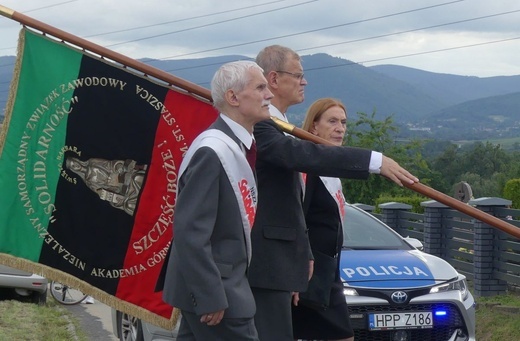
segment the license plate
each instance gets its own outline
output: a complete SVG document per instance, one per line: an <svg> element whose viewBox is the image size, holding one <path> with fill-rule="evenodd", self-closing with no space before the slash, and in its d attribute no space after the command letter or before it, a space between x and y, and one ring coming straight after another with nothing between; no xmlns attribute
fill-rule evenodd
<svg viewBox="0 0 520 341"><path fill-rule="evenodd" d="M369 330L401 329L412 329L433 328L432 312L407 312L405 313L396 313L368 314L369 320Z"/></svg>

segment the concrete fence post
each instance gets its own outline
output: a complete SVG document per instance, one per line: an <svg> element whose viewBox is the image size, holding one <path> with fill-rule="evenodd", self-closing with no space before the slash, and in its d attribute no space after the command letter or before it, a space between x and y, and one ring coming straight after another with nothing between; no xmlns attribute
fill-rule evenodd
<svg viewBox="0 0 520 341"><path fill-rule="evenodd" d="M395 202L387 202L389 203L380 204L379 207L382 211L382 219L380 219L402 236L401 230L401 226L399 224L399 211L410 211L412 208L412 206L407 204Z"/></svg>
<svg viewBox="0 0 520 341"><path fill-rule="evenodd" d="M425 208L424 215L424 242L423 240L424 251L433 255L444 258L445 256L445 244L443 241L444 228L442 222L443 210L448 209L449 207L434 200L421 202L421 206Z"/></svg>
<svg viewBox="0 0 520 341"><path fill-rule="evenodd" d="M478 220L474 220L474 291L477 297L498 295L506 292L507 288L507 282L499 279L495 279L493 275L495 261L498 260L500 252L497 241L499 231L495 228ZM494 215L494 208L498 206L505 207L510 206L512 201L500 198L495 198L486 197L482 198L470 200L468 204L473 205L477 208L489 214Z"/></svg>

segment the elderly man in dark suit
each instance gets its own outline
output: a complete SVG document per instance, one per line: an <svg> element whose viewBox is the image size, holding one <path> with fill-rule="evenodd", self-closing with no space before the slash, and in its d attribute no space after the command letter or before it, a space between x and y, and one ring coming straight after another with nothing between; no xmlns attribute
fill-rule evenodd
<svg viewBox="0 0 520 341"><path fill-rule="evenodd" d="M253 318L256 308L246 274L251 256L250 232L256 209L256 186L254 173L246 158L246 151L254 145L252 133L254 124L269 117L268 105L272 96L261 68L255 62L243 61L225 64L216 73L212 81L212 95L215 106L221 113L218 119L192 143L179 169L180 177L173 225L174 237L165 277L163 297L166 302L180 309L182 314L178 340L258 340Z"/></svg>
<svg viewBox="0 0 520 341"><path fill-rule="evenodd" d="M381 174L400 185L404 182L412 183L419 180L401 167L393 160L377 152L357 148L324 146L286 136L272 120L265 120L255 125L254 132L258 150L256 167L259 191L258 195L259 203L255 222L252 232L252 247L253 253L249 271L249 279L257 306L255 321L260 340L275 341L292 340L291 298L298 300L298 292L305 291L313 270L313 257L310 250L302 204L302 191L303 185L300 172L323 176L362 179L366 179L370 173ZM274 95L270 107L270 114L287 122L285 114L289 107L304 100L304 88L307 84L303 71L299 55L291 49L276 44L265 48L258 54L256 61L263 69L269 88Z"/></svg>

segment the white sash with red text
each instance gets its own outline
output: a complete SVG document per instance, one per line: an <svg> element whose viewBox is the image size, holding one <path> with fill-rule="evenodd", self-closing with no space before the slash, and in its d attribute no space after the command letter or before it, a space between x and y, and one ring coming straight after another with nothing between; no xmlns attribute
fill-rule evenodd
<svg viewBox="0 0 520 341"><path fill-rule="evenodd" d="M342 189L341 180L338 178L320 176L320 178L327 190L334 200L338 206L339 215L341 220L342 224L345 216L346 205L346 201L343 194Z"/></svg>
<svg viewBox="0 0 520 341"><path fill-rule="evenodd" d="M248 258L249 262L251 258L251 238L250 234L255 218L257 203L257 191L255 178L252 170L246 158L244 153L235 141L223 132L216 129L209 129L200 134L193 142L185 155L179 171L179 178L185 170L196 150L202 147L209 147L215 151L228 177L236 196L242 218Z"/></svg>

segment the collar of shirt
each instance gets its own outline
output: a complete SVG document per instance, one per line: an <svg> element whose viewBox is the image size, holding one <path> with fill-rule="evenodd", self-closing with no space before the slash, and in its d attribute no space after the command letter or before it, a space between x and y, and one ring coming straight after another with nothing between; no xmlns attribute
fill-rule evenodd
<svg viewBox="0 0 520 341"><path fill-rule="evenodd" d="M250 149L253 141L253 138L246 129L236 122L227 116L221 113L220 116L224 121L230 128L235 135L243 144L246 148Z"/></svg>
<svg viewBox="0 0 520 341"><path fill-rule="evenodd" d="M270 104L269 107L269 111L271 115L284 121L288 123L288 120L285 114L280 112L279 109L274 106L275 105Z"/></svg>

